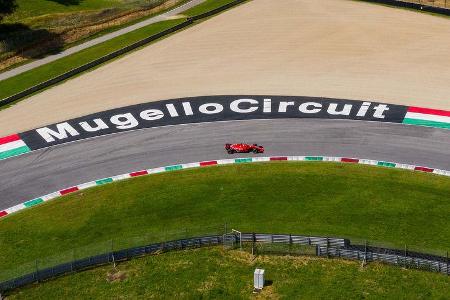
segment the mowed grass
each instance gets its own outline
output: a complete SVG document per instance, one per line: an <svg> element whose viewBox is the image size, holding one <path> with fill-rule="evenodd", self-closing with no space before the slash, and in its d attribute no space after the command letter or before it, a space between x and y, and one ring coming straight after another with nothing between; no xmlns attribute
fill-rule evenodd
<svg viewBox="0 0 450 300"><path fill-rule="evenodd" d="M258 267L265 269L266 286L257 298L264 299L417 299L447 299L450 286L450 277L435 273L412 270L404 270L400 268L372 263L362 268L358 262L354 262L311 257L261 256L254 258L248 253L235 250L229 252L217 247L167 253L133 260L119 264L116 270L109 266L99 268L59 278L55 280L27 287L8 294L8 299L152 299L255 299L252 293L253 283L253 270Z"/></svg>
<svg viewBox="0 0 450 300"><path fill-rule="evenodd" d="M450 247L450 225L448 221L450 210L450 180L445 177L386 168L328 163L275 163L270 163L224 166L172 172L148 176L82 191L76 194L58 199L0 220L0 280L35 269L35 259L39 259L39 267L43 267L70 260L74 257L83 257L122 248L175 238L210 233L211 227L218 228L227 222L227 227L250 232L286 233L327 236L347 237L361 242L365 240L377 245L417 250L444 255ZM50 259L45 258L54 255L58 257Z"/></svg>

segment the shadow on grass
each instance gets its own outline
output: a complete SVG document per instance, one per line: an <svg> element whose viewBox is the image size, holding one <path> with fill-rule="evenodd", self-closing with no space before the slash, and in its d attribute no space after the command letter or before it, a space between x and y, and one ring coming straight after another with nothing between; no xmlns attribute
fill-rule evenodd
<svg viewBox="0 0 450 300"><path fill-rule="evenodd" d="M45 29L33 29L25 25L17 23L18 24L0 24L0 53L11 53L26 58L31 58L35 59L44 57L50 54L59 53L63 48L64 42L60 35L49 31Z"/></svg>

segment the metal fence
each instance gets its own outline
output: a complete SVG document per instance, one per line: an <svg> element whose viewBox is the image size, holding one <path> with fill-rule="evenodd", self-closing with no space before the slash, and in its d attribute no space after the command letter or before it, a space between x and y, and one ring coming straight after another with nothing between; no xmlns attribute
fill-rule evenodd
<svg viewBox="0 0 450 300"><path fill-rule="evenodd" d="M36 271L0 283L0 293L24 286L31 283L43 281L74 272L106 264L114 264L118 262L145 255L162 253L170 251L212 246L223 245L225 236L228 241L232 237L235 241L234 245L249 244L253 247L266 244L277 245L297 245L315 247L315 251L312 255L324 257L335 257L368 262L377 261L409 268L414 268L438 272L449 275L450 273L448 252L446 257L404 250L400 250L361 245L352 245L350 240L342 238L309 236L286 234L243 233L239 234L215 234L189 238L185 238L161 242L114 251L74 260L53 266L41 269L36 268ZM303 252L307 255L312 253Z"/></svg>

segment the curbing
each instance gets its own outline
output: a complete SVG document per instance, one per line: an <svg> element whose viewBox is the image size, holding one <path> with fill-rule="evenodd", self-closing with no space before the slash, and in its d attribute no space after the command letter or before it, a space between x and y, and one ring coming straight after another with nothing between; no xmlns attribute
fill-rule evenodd
<svg viewBox="0 0 450 300"><path fill-rule="evenodd" d="M313 156L272 156L270 157L257 157L245 158L223 159L218 160L197 162L160 167L137 171L96 180L60 190L25 202L4 210L0 212L0 219L23 209L35 206L44 202L82 190L97 186L132 178L154 174L179 170L205 167L219 165L223 165L245 163L252 163L278 161L300 161L313 162L317 161L322 162L337 162L355 164L359 164L403 169L420 172L430 173L450 177L450 171L430 168L422 166L366 159L343 157Z"/></svg>

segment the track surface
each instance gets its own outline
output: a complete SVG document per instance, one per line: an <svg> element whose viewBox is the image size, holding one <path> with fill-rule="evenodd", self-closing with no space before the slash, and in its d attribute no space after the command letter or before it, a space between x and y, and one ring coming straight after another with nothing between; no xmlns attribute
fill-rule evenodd
<svg viewBox="0 0 450 300"><path fill-rule="evenodd" d="M57 190L93 180L138 170L172 164L224 158L228 156L223 149L223 144L227 142L256 142L265 146L267 150L266 155L315 155L356 157L390 161L420 165L450 170L450 134L445 130L399 125L354 121L318 120L294 120L260 120L210 123L149 129L112 135L37 151L17 158L0 161L0 210Z"/></svg>

